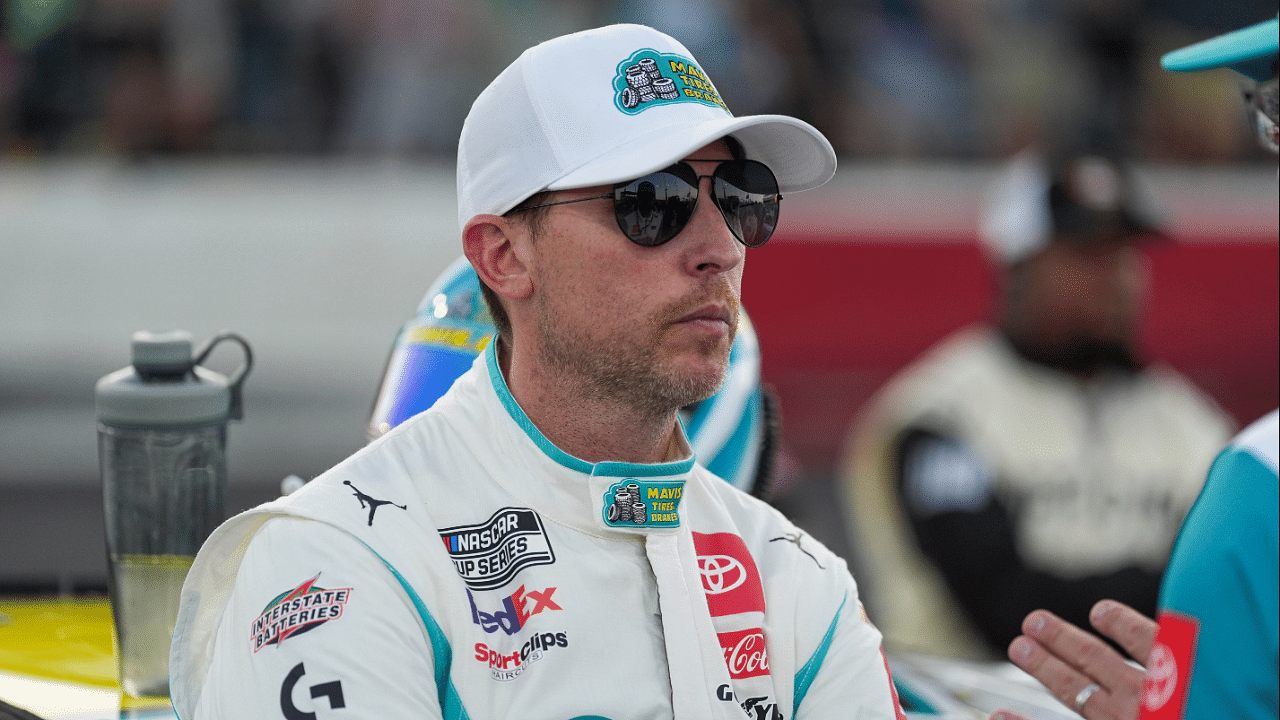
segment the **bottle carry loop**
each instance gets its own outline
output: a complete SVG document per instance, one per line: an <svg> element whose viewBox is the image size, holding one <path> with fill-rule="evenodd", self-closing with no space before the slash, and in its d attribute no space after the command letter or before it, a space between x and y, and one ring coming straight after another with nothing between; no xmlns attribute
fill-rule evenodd
<svg viewBox="0 0 1280 720"><path fill-rule="evenodd" d="M244 338L236 333L228 331L221 331L208 340L195 354L193 366L200 365L212 351L216 345L225 340L229 340L240 345L244 352L244 363L237 368L228 378L228 384L230 392L230 402L228 414L229 419L239 420L243 418L242 388L243 382L253 364L253 356L250 346Z"/></svg>

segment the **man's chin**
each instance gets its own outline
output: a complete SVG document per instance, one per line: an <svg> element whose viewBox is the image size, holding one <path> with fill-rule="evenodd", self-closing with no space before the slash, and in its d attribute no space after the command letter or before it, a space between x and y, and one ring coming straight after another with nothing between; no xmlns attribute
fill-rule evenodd
<svg viewBox="0 0 1280 720"><path fill-rule="evenodd" d="M728 331L721 333L697 332L687 332L668 335L665 344L669 356L677 360L698 364L716 364L727 366L735 335L735 329L731 327Z"/></svg>
<svg viewBox="0 0 1280 720"><path fill-rule="evenodd" d="M686 401L680 403L681 406L705 400L715 394L723 384L727 376L728 364L728 353L721 356L705 357L682 364L678 367L672 368L670 374L673 388L680 388L682 396L689 397Z"/></svg>

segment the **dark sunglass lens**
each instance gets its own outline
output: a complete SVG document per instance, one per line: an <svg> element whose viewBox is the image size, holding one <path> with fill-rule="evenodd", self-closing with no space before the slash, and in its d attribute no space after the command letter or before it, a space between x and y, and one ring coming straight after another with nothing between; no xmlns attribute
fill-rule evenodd
<svg viewBox="0 0 1280 720"><path fill-rule="evenodd" d="M614 196L615 215L621 231L632 241L646 247L661 245L675 236L689 221L697 202L697 177L685 178L692 172L681 172L679 165L615 187Z"/></svg>
<svg viewBox="0 0 1280 720"><path fill-rule="evenodd" d="M766 165L752 160L739 160L720 164L714 174L714 191L716 203L732 233L748 247L759 247L769 239L776 228L779 216L780 200L776 178Z"/></svg>

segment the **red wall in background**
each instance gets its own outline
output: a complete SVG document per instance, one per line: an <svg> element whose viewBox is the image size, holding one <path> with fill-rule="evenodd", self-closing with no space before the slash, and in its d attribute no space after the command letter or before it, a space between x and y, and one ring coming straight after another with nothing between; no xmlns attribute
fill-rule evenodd
<svg viewBox="0 0 1280 720"><path fill-rule="evenodd" d="M981 250L973 239L928 243L874 235L811 238L792 233L749 253L742 300L755 324L762 348L764 377L782 400L784 442L808 474L825 474L833 469L846 428L869 396L895 372L952 330L988 316L994 283ZM1153 287L1142 343L1151 358L1167 361L1205 389L1242 425L1258 417L1280 403L1280 300L1280 248L1273 239L1215 237L1210 241L1181 241L1150 249Z"/></svg>

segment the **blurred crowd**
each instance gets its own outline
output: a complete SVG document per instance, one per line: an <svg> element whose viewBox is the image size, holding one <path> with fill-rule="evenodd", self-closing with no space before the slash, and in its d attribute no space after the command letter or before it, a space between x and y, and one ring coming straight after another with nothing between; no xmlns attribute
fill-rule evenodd
<svg viewBox="0 0 1280 720"><path fill-rule="evenodd" d="M595 25L629 21L650 24L678 38L701 60L736 114L780 112L806 119L827 134L843 158L977 160L1004 157L1035 140L1064 138L1150 160L1205 162L1261 159L1231 99L1211 100L1234 90L1217 75L1175 79L1160 71L1156 59L1171 48L1275 14L1275 3L1256 0L1216 4L1178 0L458 0L0 0L0 158L101 154L131 158L176 154L310 154L425 158L452 156L462 119L479 88L523 48L548 37Z"/></svg>

